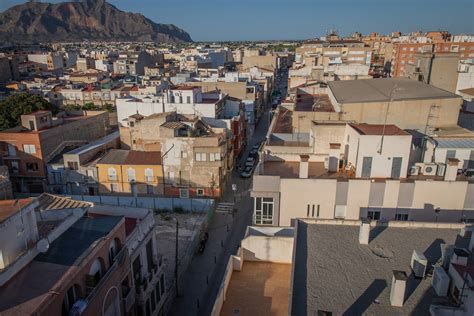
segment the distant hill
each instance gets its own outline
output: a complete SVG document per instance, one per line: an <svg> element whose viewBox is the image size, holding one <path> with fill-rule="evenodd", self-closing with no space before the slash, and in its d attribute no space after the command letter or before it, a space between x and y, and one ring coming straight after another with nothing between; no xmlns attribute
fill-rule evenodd
<svg viewBox="0 0 474 316"><path fill-rule="evenodd" d="M103 0L83 0L72 2L65 2L56 4L35 2L28 2L24 4L13 6L0 14L0 41L23 42L37 42L97 40L112 41L154 41L164 43L170 43L191 42L192 40L188 33L172 24L159 24L152 21L141 14L124 12Z"/></svg>

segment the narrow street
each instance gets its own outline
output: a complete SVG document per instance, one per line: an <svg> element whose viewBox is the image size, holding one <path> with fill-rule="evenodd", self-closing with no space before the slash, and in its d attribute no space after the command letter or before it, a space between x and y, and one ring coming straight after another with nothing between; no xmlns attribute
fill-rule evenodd
<svg viewBox="0 0 474 316"><path fill-rule="evenodd" d="M179 294L175 299L170 314L178 316L185 315L210 315L221 284L230 255L235 254L245 234L247 226L252 224L253 207L249 192L251 185L252 178L244 179L239 176L239 171L235 168L230 179L227 184L226 194L219 202L235 203L236 214L216 212L208 226L209 239L203 253L195 255L180 285ZM237 164L244 164L253 145L260 143L265 140L271 117L269 104L263 114L246 149ZM276 85L275 89L280 91L282 99L286 97L286 86L288 71L283 71ZM232 184L237 184L237 189L235 196L232 190Z"/></svg>
<svg viewBox="0 0 474 316"><path fill-rule="evenodd" d="M249 189L251 185L251 178L245 180L239 176L238 171L234 170L228 184L227 193L220 202L234 202L237 210L233 217L231 213L215 213L208 227L209 238L204 253L195 255L186 273L177 297L174 302L170 315L209 315L212 309L213 303L217 295L229 256L236 253L239 245L245 234L246 227L252 223L252 201L249 194ZM244 163L252 146L265 139L268 128L270 114L267 109L262 117L253 136L239 162ZM235 197L231 188L232 184L237 184L237 190Z"/></svg>

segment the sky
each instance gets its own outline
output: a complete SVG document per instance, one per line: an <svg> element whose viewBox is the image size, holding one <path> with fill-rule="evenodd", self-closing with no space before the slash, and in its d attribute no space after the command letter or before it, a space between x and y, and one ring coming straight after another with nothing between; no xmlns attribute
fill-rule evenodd
<svg viewBox="0 0 474 316"><path fill-rule="evenodd" d="M366 34L371 32L388 33L395 31L408 32L412 31L447 30L454 34L463 33L474 34L474 0L469 0L108 0L120 10L141 13L157 23L172 23L188 32L195 41L250 40L295 39L306 39L322 36L330 29L335 28L342 35L349 35L356 31ZM25 2L25 0L0 0L0 12L11 6ZM43 2L62 2L52 0Z"/></svg>

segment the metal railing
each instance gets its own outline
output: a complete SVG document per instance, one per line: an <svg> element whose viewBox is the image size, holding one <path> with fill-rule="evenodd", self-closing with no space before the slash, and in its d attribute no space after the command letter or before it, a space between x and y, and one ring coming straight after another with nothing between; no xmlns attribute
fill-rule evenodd
<svg viewBox="0 0 474 316"><path fill-rule="evenodd" d="M112 265L100 279L96 286L95 286L85 299L86 302L88 303L92 301L103 287L104 285L108 280L111 275L119 268L124 265L128 256L128 251L127 247L123 247L118 253L115 257Z"/></svg>

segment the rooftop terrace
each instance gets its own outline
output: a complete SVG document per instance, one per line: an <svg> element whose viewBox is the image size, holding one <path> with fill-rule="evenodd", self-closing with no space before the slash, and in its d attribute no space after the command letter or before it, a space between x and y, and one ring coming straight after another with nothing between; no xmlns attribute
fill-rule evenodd
<svg viewBox="0 0 474 316"><path fill-rule="evenodd" d="M223 307L221 313L222 316L233 315L257 315L261 316L280 315L287 315L288 311L289 293L291 277L291 265L265 262L257 262L245 261L242 271L234 271L230 282Z"/></svg>

